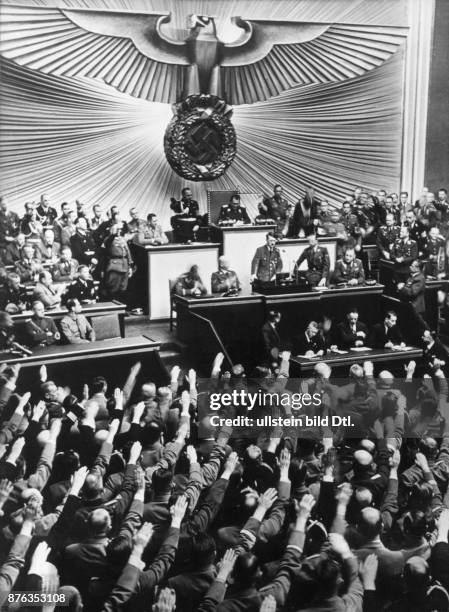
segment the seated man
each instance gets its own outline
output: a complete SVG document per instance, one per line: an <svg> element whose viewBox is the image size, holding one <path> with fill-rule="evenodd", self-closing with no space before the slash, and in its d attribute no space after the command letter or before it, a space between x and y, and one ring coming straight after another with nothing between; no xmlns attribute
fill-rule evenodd
<svg viewBox="0 0 449 612"><path fill-rule="evenodd" d="M18 233L15 237L13 241L8 244L5 250L4 261L5 265L15 265L16 262L21 259L22 255L22 251L26 241L24 233Z"/></svg>
<svg viewBox="0 0 449 612"><path fill-rule="evenodd" d="M55 263L60 255L60 244L55 241L55 235L53 229L49 228L44 230L42 239L36 246L36 257L39 258L42 263Z"/></svg>
<svg viewBox="0 0 449 612"><path fill-rule="evenodd" d="M61 251L61 255L59 260L53 268L53 277L55 281L60 282L69 282L73 281L77 274L79 265L77 260L72 257L72 252L69 246L64 246Z"/></svg>
<svg viewBox="0 0 449 612"><path fill-rule="evenodd" d="M12 271L7 277L6 282L2 284L0 291L0 310L3 310L11 314L16 314L24 311L27 309L28 301L25 287L20 282L20 276Z"/></svg>
<svg viewBox="0 0 449 612"><path fill-rule="evenodd" d="M40 262L35 258L34 253L35 253L34 246L26 243L22 250L22 257L15 263L15 271L20 277L22 283L32 283L36 281L38 275L42 268Z"/></svg>
<svg viewBox="0 0 449 612"><path fill-rule="evenodd" d="M31 346L48 346L53 344L60 339L60 334L56 327L55 323L51 317L45 317L45 311L43 303L39 301L35 301L32 306L33 313L32 317L26 320L25 325L25 329L27 336L27 343Z"/></svg>
<svg viewBox="0 0 449 612"><path fill-rule="evenodd" d="M206 294L207 290L202 281L199 274L199 270L197 265L193 265L187 273L183 274L176 280L173 292L177 295L184 296L198 296Z"/></svg>
<svg viewBox="0 0 449 612"><path fill-rule="evenodd" d="M241 289L240 283L236 273L229 269L229 262L224 256L220 256L218 261L219 265L218 271L213 273L211 279L212 293L238 293Z"/></svg>
<svg viewBox="0 0 449 612"><path fill-rule="evenodd" d="M224 204L221 208L218 220L218 224L225 222L232 222L235 224L251 224L251 221L247 213L246 208L240 204L240 197L237 193L231 196L229 204Z"/></svg>
<svg viewBox="0 0 449 612"><path fill-rule="evenodd" d="M61 319L61 329L64 337L69 344L80 344L95 341L95 333L87 319L82 313L82 307L80 303L77 299L72 299L67 301L66 307L69 313Z"/></svg>
<svg viewBox="0 0 449 612"><path fill-rule="evenodd" d="M81 265L78 270L78 278L73 281L68 287L64 296L64 300L77 299L82 304L90 304L98 301L97 288L91 277L89 267L85 265Z"/></svg>
<svg viewBox="0 0 449 612"><path fill-rule="evenodd" d="M391 348L394 346L405 346L404 339L397 325L397 314L393 311L388 311L386 315L383 323L378 323L373 326L369 341L369 345L374 348Z"/></svg>
<svg viewBox="0 0 449 612"><path fill-rule="evenodd" d="M368 329L366 325L359 321L359 315L357 309L353 308L347 315L346 320L337 325L337 335L336 342L339 348L346 349L354 347L361 347L366 345L368 336Z"/></svg>
<svg viewBox="0 0 449 612"><path fill-rule="evenodd" d="M343 258L337 261L333 275L333 282L336 284L360 285L365 282L365 275L362 262L360 259L356 258L354 249L348 247L344 252Z"/></svg>
<svg viewBox="0 0 449 612"><path fill-rule="evenodd" d="M46 310L60 306L61 301L61 297L58 291L52 284L52 276L48 271L44 271L39 274L39 279L34 289L33 296L33 301L40 301L43 303Z"/></svg>
<svg viewBox="0 0 449 612"><path fill-rule="evenodd" d="M154 212L147 215L147 223L144 222L134 236L134 242L139 245L160 245L168 243L168 238L158 222L157 216Z"/></svg>
<svg viewBox="0 0 449 612"><path fill-rule="evenodd" d="M308 239L309 245L301 254L296 263L295 270L297 273L302 262L306 260L307 262L308 269L306 273L306 278L308 282L312 287L319 286L326 286L330 265L329 254L327 248L319 245L318 240L315 234L311 234Z"/></svg>
<svg viewBox="0 0 449 612"><path fill-rule="evenodd" d="M323 356L325 352L325 342L320 332L318 323L315 321L311 321L308 325L304 333L300 334L295 340L294 345L294 354L299 355L303 355L307 357L312 357Z"/></svg>
<svg viewBox="0 0 449 612"><path fill-rule="evenodd" d="M258 248L257 249L253 258L251 266L251 281L257 280L264 283L272 281L276 278L276 274L281 271L283 265L280 251L276 246L276 238L273 233L269 232L266 236L266 245Z"/></svg>
<svg viewBox="0 0 449 612"><path fill-rule="evenodd" d="M42 236L43 227L41 222L39 221L35 204L34 202L29 202L25 204L26 213L21 221L21 231L25 236L27 240L35 241L39 241L41 234Z"/></svg>

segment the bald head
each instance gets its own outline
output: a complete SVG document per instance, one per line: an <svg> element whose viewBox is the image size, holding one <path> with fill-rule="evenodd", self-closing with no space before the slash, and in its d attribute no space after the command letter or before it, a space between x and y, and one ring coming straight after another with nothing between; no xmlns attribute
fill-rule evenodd
<svg viewBox="0 0 449 612"><path fill-rule="evenodd" d="M229 262L225 256L220 256L218 260L219 266L220 269L227 270L229 269Z"/></svg>
<svg viewBox="0 0 449 612"><path fill-rule="evenodd" d="M107 534L109 530L111 525L111 521L109 513L104 509L99 509L93 510L88 519L88 524L90 532L94 535L98 535Z"/></svg>
<svg viewBox="0 0 449 612"><path fill-rule="evenodd" d="M361 511L358 525L358 529L359 533L365 537L368 541L374 539L380 535L382 528L382 521L380 511L376 508L371 507L367 507Z"/></svg>

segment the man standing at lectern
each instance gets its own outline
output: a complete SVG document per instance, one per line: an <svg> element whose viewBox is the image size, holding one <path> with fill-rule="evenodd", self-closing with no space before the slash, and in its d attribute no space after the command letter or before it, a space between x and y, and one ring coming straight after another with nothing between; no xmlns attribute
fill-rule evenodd
<svg viewBox="0 0 449 612"><path fill-rule="evenodd" d="M276 239L273 233L269 232L266 236L266 245L258 248L257 249L253 258L251 266L251 281L257 280L262 283L267 283L275 280L276 276L282 269L282 260L280 251L276 246Z"/></svg>

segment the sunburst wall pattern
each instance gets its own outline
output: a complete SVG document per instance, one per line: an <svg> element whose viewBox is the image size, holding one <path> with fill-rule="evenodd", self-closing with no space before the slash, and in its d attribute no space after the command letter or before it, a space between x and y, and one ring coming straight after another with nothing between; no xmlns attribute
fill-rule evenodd
<svg viewBox="0 0 449 612"><path fill-rule="evenodd" d="M51 76L19 66L9 60L2 60L2 94L0 104L1 151L1 190L8 198L13 208L21 211L25 201L37 199L42 192L47 192L55 204L80 198L89 204L118 205L125 209L136 204L143 214L156 211L167 228L170 214L168 207L169 196L178 195L184 182L172 172L165 160L163 149L163 133L171 115L170 105L137 99L94 80ZM314 185L319 195L338 203L357 183L373 190L381 186L398 190L401 152L403 45L386 62L363 75L340 82L296 87L264 102L235 107L233 120L238 134L238 156L225 176L211 184L191 185L196 196L205 207L205 189L239 186L243 192L269 192L275 182L282 183L291 199L298 197L307 185ZM379 23L389 15L390 23L398 25L404 18L404 3L373 3L373 12L365 22ZM348 0L338 4L344 8L343 19L353 19L358 10L362 18L360 2ZM251 2L228 2L226 8L228 15L249 14ZM183 12L211 12L211 3L183 3ZM317 19L336 19L328 1L313 3L322 8ZM309 2L283 3L295 20L294 7L301 4L306 18L311 19ZM115 2L118 8L143 9L139 6ZM155 1L145 10L161 10ZM174 17L181 23L178 1Z"/></svg>

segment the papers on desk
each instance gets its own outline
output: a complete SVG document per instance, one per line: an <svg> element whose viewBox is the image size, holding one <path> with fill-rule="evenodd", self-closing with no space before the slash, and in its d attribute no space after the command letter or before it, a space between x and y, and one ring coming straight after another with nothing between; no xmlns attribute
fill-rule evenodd
<svg viewBox="0 0 449 612"><path fill-rule="evenodd" d="M413 350L413 347L409 346L392 345L391 350L398 351L408 351Z"/></svg>
<svg viewBox="0 0 449 612"><path fill-rule="evenodd" d="M343 355L348 353L348 351L341 350L337 348L335 349L330 349L328 352L328 353L337 354Z"/></svg>
<svg viewBox="0 0 449 612"><path fill-rule="evenodd" d="M325 358L323 356L319 356L313 355L314 356L300 355L295 356L298 358L311 360L318 359L316 360L320 359L321 360Z"/></svg>
<svg viewBox="0 0 449 612"><path fill-rule="evenodd" d="M350 350L354 352L362 352L371 351L372 349L368 347L364 346L360 347L351 347Z"/></svg>

